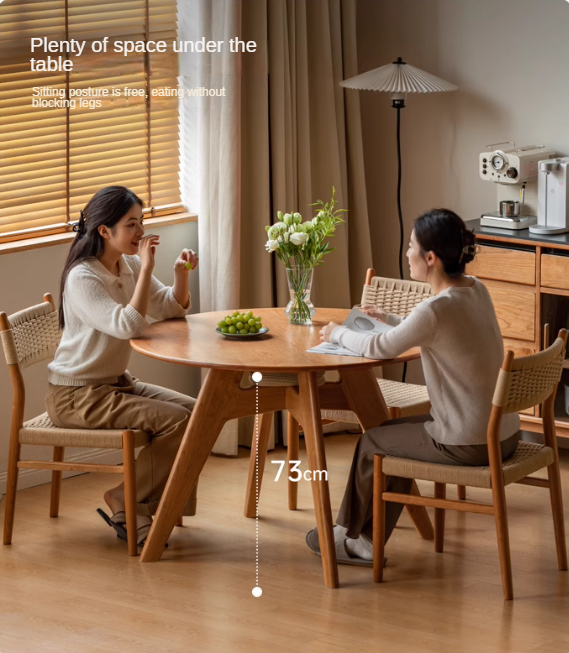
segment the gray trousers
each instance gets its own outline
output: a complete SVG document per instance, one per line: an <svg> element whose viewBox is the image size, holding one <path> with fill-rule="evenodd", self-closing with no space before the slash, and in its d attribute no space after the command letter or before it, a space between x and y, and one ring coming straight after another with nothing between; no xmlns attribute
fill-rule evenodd
<svg viewBox="0 0 569 653"><path fill-rule="evenodd" d="M346 490L336 523L348 529L347 536L356 540L362 532L371 539L372 533L374 454L383 454L441 464L460 465L485 466L489 464L487 446L483 444L479 445L444 445L434 440L425 429L424 423L432 420L431 415L424 415L386 421L380 426L366 431L361 437L356 447ZM386 543L389 538L403 509L403 504L386 502ZM387 476L386 491L410 494L412 479ZM502 460L512 455L516 449L520 436L520 432L501 442Z"/></svg>

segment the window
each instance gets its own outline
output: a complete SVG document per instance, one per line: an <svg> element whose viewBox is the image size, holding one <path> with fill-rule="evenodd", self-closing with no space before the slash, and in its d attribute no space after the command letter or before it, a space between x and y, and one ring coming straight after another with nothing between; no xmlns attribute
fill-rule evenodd
<svg viewBox="0 0 569 653"><path fill-rule="evenodd" d="M176 0L5 0L0 6L0 242L26 237L69 230L90 197L100 188L113 184L128 186L143 199L154 215L181 212L179 184L178 97L152 97L152 88L177 87L177 58L170 45L176 37ZM73 61L71 72L33 72L30 59L58 59L59 54L31 48L31 39L43 37L51 41L87 41L81 55L69 51L61 58ZM166 53L125 55L114 51L115 41L164 40L168 45ZM94 53L90 44L109 36L108 52ZM90 88L92 95L79 97L75 94ZM112 96L112 88L122 91L120 96ZM102 89L108 89L109 96L100 96ZM131 89L126 97L124 87Z"/></svg>

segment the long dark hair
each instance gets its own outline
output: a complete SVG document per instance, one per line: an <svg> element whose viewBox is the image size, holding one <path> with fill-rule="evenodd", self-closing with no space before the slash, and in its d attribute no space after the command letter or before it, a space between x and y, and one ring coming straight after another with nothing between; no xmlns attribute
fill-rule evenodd
<svg viewBox="0 0 569 653"><path fill-rule="evenodd" d="M63 303L63 296L66 280L70 271L83 260L100 256L104 250L104 240L97 229L103 225L111 229L124 217L135 203L143 207L143 202L135 193L123 186L109 186L98 191L89 201L80 215L80 219L75 228L77 234L71 246L62 274L60 285L59 323L61 330L65 325Z"/></svg>
<svg viewBox="0 0 569 653"><path fill-rule="evenodd" d="M457 214L450 210L443 208L439 209L433 209L424 213L415 220L414 225L415 237L423 253L431 251L441 260L445 274L452 278L458 277L464 273L466 264L472 261L476 255L475 237L473 233L467 229L465 223Z"/></svg>

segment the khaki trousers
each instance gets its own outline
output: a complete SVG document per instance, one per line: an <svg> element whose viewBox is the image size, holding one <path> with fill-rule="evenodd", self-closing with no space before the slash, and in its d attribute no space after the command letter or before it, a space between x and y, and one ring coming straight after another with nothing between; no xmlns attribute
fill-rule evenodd
<svg viewBox="0 0 569 653"><path fill-rule="evenodd" d="M151 442L140 451L136 462L137 514L148 515L155 514L193 408L196 399L165 388L144 383L134 378L128 372L121 376L116 384L90 385L76 387L49 385L46 400L46 408L51 421L60 428L99 429L130 429L147 431L151 436ZM183 516L195 514L195 492L182 511Z"/></svg>
<svg viewBox="0 0 569 653"><path fill-rule="evenodd" d="M348 529L347 536L356 540L363 533L372 540L373 491L374 454L383 454L441 464L485 466L489 465L487 445L444 445L434 440L424 427L424 423L433 420L429 414L415 417L388 420L380 426L366 431L361 437L356 447L346 490L337 519L338 524ZM386 502L385 541L387 542L403 509L403 504ZM411 491L412 479L388 476L386 491L406 494ZM520 436L519 432L501 442L502 461L515 453Z"/></svg>

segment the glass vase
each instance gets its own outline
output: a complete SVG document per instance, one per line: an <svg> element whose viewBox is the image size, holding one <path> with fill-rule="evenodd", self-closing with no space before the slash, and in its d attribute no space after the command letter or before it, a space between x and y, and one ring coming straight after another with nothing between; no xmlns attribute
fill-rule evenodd
<svg viewBox="0 0 569 653"><path fill-rule="evenodd" d="M310 299L311 290L314 268L300 264L295 264L286 269L287 279L290 296L290 299L286 307L285 312L288 316L290 324L303 325L312 325L312 316L317 312Z"/></svg>

